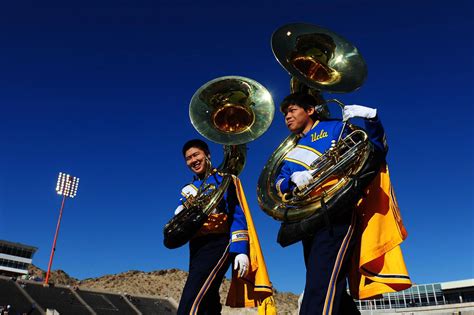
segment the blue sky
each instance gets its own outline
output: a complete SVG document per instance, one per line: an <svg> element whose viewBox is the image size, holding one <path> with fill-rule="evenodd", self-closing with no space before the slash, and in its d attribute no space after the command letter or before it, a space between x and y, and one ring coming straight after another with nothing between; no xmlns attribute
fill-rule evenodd
<svg viewBox="0 0 474 315"><path fill-rule="evenodd" d="M23 1L5 2L0 5L0 109L0 238L39 247L33 262L45 270L47 266L61 201L55 192L57 174L61 171L81 177L77 198L66 201L53 269L62 269L79 279L135 269L146 271L171 268L187 270L188 256L186 247L171 251L162 246L162 228L172 215L180 188L192 178L180 154L182 143L191 138L200 137L189 121L188 104L196 89L209 80L226 75L239 75L254 78L269 89L277 105L289 91L289 77L273 56L270 45L271 33L286 23L305 22L328 28L351 40L365 57L369 73L365 84L356 92L334 95L347 104L360 104L377 108L385 127L390 148L388 160L396 193L409 236L402 246L409 271L414 282L423 283L474 278L473 231L473 53L473 3L457 0L435 4L430 1L337 1L251 2L193 1ZM267 262L271 279L279 291L301 292L304 285L304 265L300 244L282 249L275 241L279 223L259 210L255 193L258 176L269 155L288 134L278 111L268 132L249 145L247 165L241 176ZM221 146L212 144L214 164L219 164L222 157Z"/></svg>

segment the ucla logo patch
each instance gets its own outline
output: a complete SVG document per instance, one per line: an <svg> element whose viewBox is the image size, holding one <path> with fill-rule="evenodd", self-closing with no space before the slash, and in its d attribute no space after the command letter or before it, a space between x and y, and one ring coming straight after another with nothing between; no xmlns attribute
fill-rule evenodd
<svg viewBox="0 0 474 315"><path fill-rule="evenodd" d="M322 129L321 130L318 135L316 132L312 134L311 135L311 142L314 142L323 138L324 138L328 137L328 133Z"/></svg>

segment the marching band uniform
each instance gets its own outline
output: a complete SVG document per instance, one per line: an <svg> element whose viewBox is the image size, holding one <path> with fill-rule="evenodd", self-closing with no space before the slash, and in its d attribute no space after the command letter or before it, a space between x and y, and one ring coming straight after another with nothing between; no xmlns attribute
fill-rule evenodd
<svg viewBox="0 0 474 315"><path fill-rule="evenodd" d="M240 180L233 175L233 183L230 184L221 201L199 231L190 241L190 256L189 275L183 291L178 310L178 314L220 314L221 308L219 293L219 287L226 272L234 257L239 254L246 254L250 261L250 269L246 277L240 278L233 272L231 284L225 305L233 307L255 307L259 305L267 298L272 296L273 292L258 239ZM195 177L193 182L182 189L182 197L185 199L192 195L196 195L203 181ZM222 181L222 175L213 170L212 175L205 181L209 188L205 192L210 192L218 187Z"/></svg>
<svg viewBox="0 0 474 315"><path fill-rule="evenodd" d="M348 273L352 253L356 244L355 234L356 218L354 209L341 209L342 211L328 220L327 224L317 229L302 241L306 268L306 284L300 314L346 314L359 313L350 297L346 292L346 277ZM295 187L291 176L299 172L309 170L312 163L331 147L332 140L337 140L344 124L338 120L315 121L310 131L299 139L298 145L287 154L284 161L279 175L276 180L276 189L282 195L292 191ZM387 151L384 132L382 125L378 118L365 119L365 129L377 153L384 158Z"/></svg>
<svg viewBox="0 0 474 315"><path fill-rule="evenodd" d="M220 314L221 308L219 290L222 280L234 257L238 254L248 254L249 239L246 218L239 204L235 191L231 184L225 193L221 201L198 232L189 242L190 254L189 275L183 290L177 314ZM184 200L197 193L199 188L204 182L195 176L193 182L183 188L181 193ZM214 190L222 183L222 176L214 169L206 182L207 187L206 194Z"/></svg>
<svg viewBox="0 0 474 315"><path fill-rule="evenodd" d="M310 170L310 164L330 148L332 140L337 140L344 124L339 120L326 120L324 121L316 121L313 125L312 129L298 141L298 145L286 155L282 168L276 182L277 191L281 194L292 190L296 187L291 181L291 174L299 171ZM365 120L365 129L369 135L369 139L374 145L376 151L381 152L385 155L388 149L387 148L383 126L378 118L373 120Z"/></svg>

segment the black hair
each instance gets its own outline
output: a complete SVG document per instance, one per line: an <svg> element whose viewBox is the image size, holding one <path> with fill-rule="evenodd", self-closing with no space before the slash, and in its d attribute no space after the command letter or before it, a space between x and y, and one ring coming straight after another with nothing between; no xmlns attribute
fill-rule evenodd
<svg viewBox="0 0 474 315"><path fill-rule="evenodd" d="M186 151L193 147L196 148L201 149L206 155L210 155L210 151L208 146L207 143L199 139L193 139L188 141L183 145L182 152L183 156L185 156Z"/></svg>
<svg viewBox="0 0 474 315"><path fill-rule="evenodd" d="M306 110L308 110L317 106L324 103L324 98L320 95L316 97L310 94L302 92L297 92L291 94L284 98L284 99L280 105L280 111L285 114L287 110L290 105L296 105ZM315 121L319 119L318 112L316 109L315 113L310 117Z"/></svg>

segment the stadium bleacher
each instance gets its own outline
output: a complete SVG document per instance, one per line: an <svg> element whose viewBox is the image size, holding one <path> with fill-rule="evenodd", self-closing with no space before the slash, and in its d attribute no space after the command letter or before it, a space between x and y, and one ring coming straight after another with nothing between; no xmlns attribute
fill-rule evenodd
<svg viewBox="0 0 474 315"><path fill-rule="evenodd" d="M169 301L165 299L155 299L139 297L132 297L131 301L139 310L142 314L159 315L176 314L177 308Z"/></svg>
<svg viewBox="0 0 474 315"><path fill-rule="evenodd" d="M61 285L45 287L41 283L32 281L18 280L0 276L0 307L10 305L15 312L20 314L27 313L33 315L45 314L46 309L55 310L60 314L75 314L122 315L137 314L152 315L156 314L163 315L176 313L176 302L164 298L146 297L116 294L99 290L79 289ZM22 291L18 287L18 283L21 283ZM33 304L37 307L32 308Z"/></svg>
<svg viewBox="0 0 474 315"><path fill-rule="evenodd" d="M0 281L0 306L5 307L9 304L12 308L14 313L19 313L21 314L31 312L28 314L36 315L41 313L36 310L32 310L34 307L32 303L27 299L17 286L13 280L9 279L2 278Z"/></svg>
<svg viewBox="0 0 474 315"><path fill-rule="evenodd" d="M138 313L125 301L125 298L120 295L109 294L105 293L98 292L94 292L78 290L77 292L86 303L91 306L94 311L98 314L108 315L113 314L134 315Z"/></svg>
<svg viewBox="0 0 474 315"><path fill-rule="evenodd" d="M25 291L40 305L45 309L55 309L61 314L69 314L73 315L78 314L89 314L90 312L85 305L80 302L69 288L65 287L44 287L38 284L32 284L28 283L25 287Z"/></svg>

